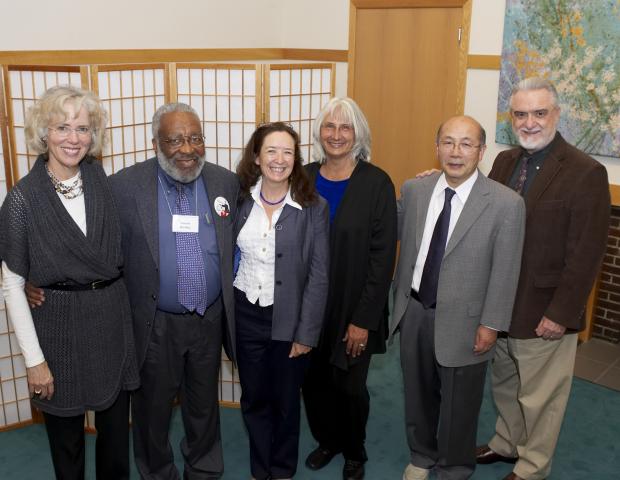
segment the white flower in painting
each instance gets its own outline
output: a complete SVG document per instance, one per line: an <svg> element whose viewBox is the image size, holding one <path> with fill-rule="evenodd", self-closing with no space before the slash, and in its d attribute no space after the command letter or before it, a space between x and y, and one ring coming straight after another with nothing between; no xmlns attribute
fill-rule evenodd
<svg viewBox="0 0 620 480"><path fill-rule="evenodd" d="M590 83L586 86L586 90L589 91L593 91L595 90L595 86L594 83Z"/></svg>
<svg viewBox="0 0 620 480"><path fill-rule="evenodd" d="M615 114L610 117L608 124L611 132L620 130L620 114Z"/></svg>
<svg viewBox="0 0 620 480"><path fill-rule="evenodd" d="M594 60L596 55L595 50L593 47L589 46L585 48L583 63L584 61L584 66L588 66L591 65Z"/></svg>
<svg viewBox="0 0 620 480"><path fill-rule="evenodd" d="M559 93L566 93L568 90L568 80L564 80L557 83L556 84L556 89L558 92Z"/></svg>
<svg viewBox="0 0 620 480"><path fill-rule="evenodd" d="M562 54L562 50L557 39L556 39L551 47L548 51L547 54L547 58L549 58L549 60L554 60L560 58Z"/></svg>
<svg viewBox="0 0 620 480"><path fill-rule="evenodd" d="M600 96L605 96L607 93L607 86L603 84L600 84L595 90L596 93Z"/></svg>
<svg viewBox="0 0 620 480"><path fill-rule="evenodd" d="M602 75L602 80L607 83L611 82L614 78L615 78L616 74L615 72L609 69L607 70L605 70Z"/></svg>

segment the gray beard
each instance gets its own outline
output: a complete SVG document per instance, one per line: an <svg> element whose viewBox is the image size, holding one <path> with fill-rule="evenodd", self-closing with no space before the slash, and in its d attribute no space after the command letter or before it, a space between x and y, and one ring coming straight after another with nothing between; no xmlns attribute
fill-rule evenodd
<svg viewBox="0 0 620 480"><path fill-rule="evenodd" d="M174 162L174 159L167 157L159 147L157 154L156 154L159 166L173 179L181 183L190 183L200 176L203 167L206 161L205 155L198 157L195 169L191 172L184 172L177 168Z"/></svg>

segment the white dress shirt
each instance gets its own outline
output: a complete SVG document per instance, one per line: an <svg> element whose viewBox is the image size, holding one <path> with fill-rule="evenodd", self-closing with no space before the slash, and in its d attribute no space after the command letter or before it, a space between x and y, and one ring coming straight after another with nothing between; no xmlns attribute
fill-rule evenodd
<svg viewBox="0 0 620 480"><path fill-rule="evenodd" d="M479 174L477 169L469 178L456 188L449 187L443 172L439 178L432 193L425 222L424 230L419 250L414 269L412 284L412 288L417 292L419 288L433 232L438 218L443 208L445 200L445 188L452 188L457 193L452 197L451 204L451 213L446 244L448 243L459 217L475 183Z"/></svg>
<svg viewBox="0 0 620 480"><path fill-rule="evenodd" d="M12 323L18 343L23 354L26 367L30 368L46 361L39 344L31 313L24 290L25 279L19 275L11 271L3 260L2 265L2 289L9 317ZM74 221L86 236L86 219L84 194L72 199L65 198L62 194L58 193L59 198ZM62 182L69 185L74 182L77 176Z"/></svg>
<svg viewBox="0 0 620 480"><path fill-rule="evenodd" d="M293 200L289 190L279 208L274 211L270 222L260 198L260 194L262 183L261 177L256 184L251 188L250 193L254 203L249 215L237 238L237 245L241 251L241 255L238 272L234 281L234 286L245 293L248 300L254 304L258 301L261 307L273 305L274 299L275 253L275 235L277 222L286 204L301 210L302 206Z"/></svg>

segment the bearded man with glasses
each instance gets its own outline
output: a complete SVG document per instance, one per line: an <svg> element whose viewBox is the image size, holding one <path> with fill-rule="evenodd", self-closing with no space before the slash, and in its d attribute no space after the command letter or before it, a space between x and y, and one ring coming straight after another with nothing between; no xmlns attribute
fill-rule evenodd
<svg viewBox="0 0 620 480"><path fill-rule="evenodd" d="M132 309L142 387L133 395L132 408L135 459L141 477L152 479L179 479L168 437L173 400L179 395L185 432L181 445L184 462L184 478L199 479L220 478L223 471L223 459L220 434L218 403L218 379L222 342L227 343L229 355L234 358L234 342L230 341L234 331L232 279L232 221L238 193L238 181L232 172L205 161L205 148L200 119L189 105L178 103L161 106L152 118L153 146L156 157L122 170L110 179L120 209L126 277Z"/></svg>
<svg viewBox="0 0 620 480"><path fill-rule="evenodd" d="M498 413L495 434L488 444L477 448L477 461L481 464L500 462L515 463L514 469L503 480L539 480L548 477L570 392L577 344L577 333L585 328L585 306L604 254L609 225L610 205L609 186L605 167L589 156L566 142L557 129L560 113L557 90L547 79L527 77L515 86L510 99L512 128L520 146L500 153L494 163L489 177L512 188L524 197L527 212L526 231L519 283L509 333L499 339L491 370L493 394Z"/></svg>

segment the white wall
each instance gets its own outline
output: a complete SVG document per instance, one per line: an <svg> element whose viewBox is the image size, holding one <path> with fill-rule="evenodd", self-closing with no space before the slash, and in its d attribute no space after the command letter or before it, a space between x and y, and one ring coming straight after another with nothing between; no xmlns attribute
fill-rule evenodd
<svg viewBox="0 0 620 480"><path fill-rule="evenodd" d="M349 0L284 0L282 12L282 40L284 47L293 48L339 49L344 50L348 49L349 13Z"/></svg>
<svg viewBox="0 0 620 480"><path fill-rule="evenodd" d="M281 48L282 34L281 20L284 0L110 0L97 2L66 0L53 0L15 1L2 1L2 27L0 31L0 50L140 49L209 48Z"/></svg>

